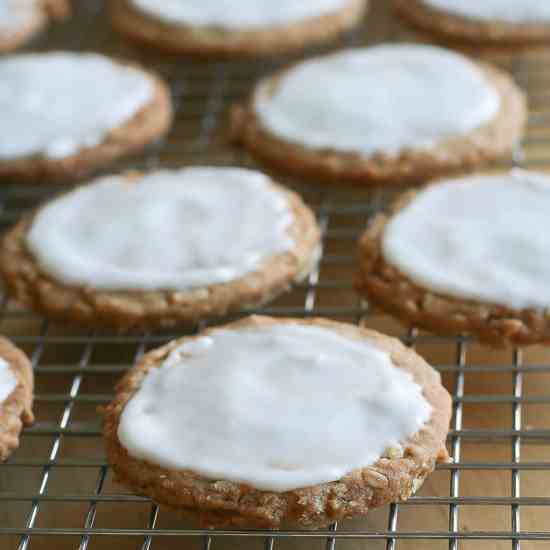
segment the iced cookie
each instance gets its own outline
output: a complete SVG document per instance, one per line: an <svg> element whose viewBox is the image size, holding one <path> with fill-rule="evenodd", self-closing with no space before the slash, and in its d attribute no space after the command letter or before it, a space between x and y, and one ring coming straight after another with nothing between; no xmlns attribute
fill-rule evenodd
<svg viewBox="0 0 550 550"><path fill-rule="evenodd" d="M115 399L105 410L104 429L108 459L121 483L164 504L187 511L207 527L234 526L273 528L289 525L313 527L348 518L365 516L370 508L409 498L422 484L438 462L448 459L445 444L451 413L451 401L436 372L422 358L395 339L354 326L321 319L306 320L254 317L179 340L146 355L119 383Z"/></svg>
<svg viewBox="0 0 550 550"><path fill-rule="evenodd" d="M180 322L191 322L259 305L271 299L305 276L317 264L320 232L313 214L297 195L277 185L261 173L242 169L201 167L139 175L102 178L52 201L20 221L4 238L0 247L0 270L13 297L32 309L52 318L97 326L108 325L122 330L167 327Z"/></svg>
<svg viewBox="0 0 550 550"><path fill-rule="evenodd" d="M238 6L229 0L129 0L110 0L112 20L116 29L133 39L151 46L175 53L187 54L204 57L221 56L256 56L286 53L335 38L358 23L367 10L368 0L310 0L306 1L286 0L239 0Z"/></svg>
<svg viewBox="0 0 550 550"><path fill-rule="evenodd" d="M522 135L526 118L525 97L508 75L491 66L477 63L450 51L430 46L402 44L351 50L303 62L288 70L260 82L247 106L233 111L232 133L256 158L277 169L316 181L363 184L419 181L439 175L473 168L489 161L510 156L513 146Z"/></svg>
<svg viewBox="0 0 550 550"><path fill-rule="evenodd" d="M25 43L44 28L52 18L63 18L68 14L70 6L68 0L0 0L0 53L11 51Z"/></svg>
<svg viewBox="0 0 550 550"><path fill-rule="evenodd" d="M32 423L34 419L32 412L33 392L33 374L31 365L25 354L4 338L0 336L0 460L6 460L12 451L19 447L19 436L24 425Z"/></svg>
<svg viewBox="0 0 550 550"><path fill-rule="evenodd" d="M166 85L151 73L98 54L55 52L54 53L17 55L0 58L0 119L3 123L0 138L0 179L16 182L22 180L41 183L50 180L78 178L122 156L139 150L165 133L172 122L172 110L170 93Z"/></svg>
<svg viewBox="0 0 550 550"><path fill-rule="evenodd" d="M514 171L509 173L494 175L478 175L436 183L422 191L407 193L390 208L387 214L377 215L360 241L360 274L357 280L357 289L375 305L414 325L439 333L464 333L478 336L481 340L494 345L522 345L550 342L550 263L547 252L550 246L550 177L532 172Z"/></svg>
<svg viewBox="0 0 550 550"><path fill-rule="evenodd" d="M539 0L459 0L393 0L396 11L402 18L419 29L448 40L481 45L526 45L550 42L550 3Z"/></svg>

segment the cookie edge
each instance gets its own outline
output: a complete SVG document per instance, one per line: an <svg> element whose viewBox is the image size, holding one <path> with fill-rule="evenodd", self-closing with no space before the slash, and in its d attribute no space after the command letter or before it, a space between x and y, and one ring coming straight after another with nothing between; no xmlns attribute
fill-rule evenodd
<svg viewBox="0 0 550 550"><path fill-rule="evenodd" d="M17 379L17 386L0 405L0 461L5 461L13 451L19 447L20 437L23 426L31 424L34 420L32 409L33 400L34 378L31 363L24 353L10 342L7 338L0 336L0 357L6 361Z"/></svg>
<svg viewBox="0 0 550 550"><path fill-rule="evenodd" d="M34 10L34 17L30 20L28 24L20 28L14 32L0 32L0 54L4 54L12 52L27 43L46 28L51 19L62 20L69 16L72 9L68 0L37 0Z"/></svg>
<svg viewBox="0 0 550 550"><path fill-rule="evenodd" d="M550 23L521 23L517 24L494 20L483 20L454 14L428 5L421 0L393 0L392 6L395 13L406 23L416 29L429 34L445 41L450 41L452 45L475 45L491 47L519 47L543 45L550 43Z"/></svg>
<svg viewBox="0 0 550 550"><path fill-rule="evenodd" d="M514 346L521 347L536 344L550 344L550 307L547 314L533 309L517 310L504 306L472 300L456 298L430 290L414 282L397 268L386 261L381 250L384 230L392 218L414 201L423 189L405 192L396 198L384 212L375 216L359 239L358 248L359 271L356 276L354 286L357 293L368 299L373 306L399 319L409 325L425 329L435 334L446 336L469 335L477 337L481 343L497 348ZM437 181L429 185L434 187L441 182Z"/></svg>
<svg viewBox="0 0 550 550"><path fill-rule="evenodd" d="M229 139L237 145L241 145L260 163L277 171L319 183L362 185L412 184L422 182L439 177L471 171L482 165L512 156L514 145L524 134L527 117L527 107L526 96L506 73L488 64L470 60L480 69L498 92L501 99L501 108L493 120L468 134L450 139L429 150L415 149L403 149L396 157L380 153L368 156L357 153L346 153L333 150L315 150L280 138L262 126L253 109L257 96L270 92L286 71L259 81L247 106L237 106L233 108L229 125Z"/></svg>
<svg viewBox="0 0 550 550"><path fill-rule="evenodd" d="M372 465L352 472L338 481L282 493L260 491L246 485L220 480L210 480L191 472L168 470L131 457L118 440L117 430L123 408L139 388L148 371L158 366L168 353L183 342L207 334L180 339L146 355L118 384L116 397L104 411L104 433L107 455L119 482L168 506L181 509L193 515L203 527L243 527L278 528L282 526L322 526L337 520L365 515L370 507L378 507L392 501L404 501L419 488L426 477L434 470L436 463L449 460L445 442L451 417L451 397L442 385L440 375L419 356L396 339L359 327L322 319L280 319L254 316L222 327L229 329L287 324L296 324L320 326L354 339L365 339L391 353L394 364L412 374L415 381L422 386L424 395L433 408L432 415L423 428L403 444L403 456L395 449Z"/></svg>
<svg viewBox="0 0 550 550"><path fill-rule="evenodd" d="M205 58L256 57L286 54L299 51L331 40L356 26L368 11L369 0L349 0L349 5L335 13L312 18L306 20L265 29L249 31L225 31L208 27L197 27L167 23L143 13L131 5L130 0L109 0L111 21L115 30L129 38L144 45L165 51L167 53L188 55Z"/></svg>
<svg viewBox="0 0 550 550"><path fill-rule="evenodd" d="M4 279L9 294L20 304L53 320L78 323L90 327L98 326L115 328L121 332L132 332L160 328L169 328L179 324L190 323L213 317L217 318L261 305L271 300L288 289L292 283L301 281L314 269L319 258L321 243L321 230L312 211L297 194L270 180L270 185L285 197L294 216L294 222L289 231L295 243L293 250L271 256L263 262L259 269L231 282L183 291L103 291L67 285L42 272L31 254L26 250L25 235L38 209L21 220L0 239L0 276ZM138 181L142 174L132 173L125 176L128 182Z"/></svg>
<svg viewBox="0 0 550 550"><path fill-rule="evenodd" d="M60 159L52 159L40 154L9 160L0 158L0 180L12 181L16 183L38 183L63 182L79 180L123 157L139 152L156 140L166 135L171 128L174 116L171 93L167 84L152 72L137 65L105 56L115 64L125 67L131 67L139 71L154 83L153 98L131 118L121 126L112 129L98 146L80 148L77 153Z"/></svg>

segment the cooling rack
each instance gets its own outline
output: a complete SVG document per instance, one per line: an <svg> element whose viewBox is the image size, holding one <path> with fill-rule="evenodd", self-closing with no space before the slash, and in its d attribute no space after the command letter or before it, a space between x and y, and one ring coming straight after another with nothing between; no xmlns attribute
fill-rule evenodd
<svg viewBox="0 0 550 550"><path fill-rule="evenodd" d="M441 373L454 398L454 413L448 445L453 462L439 467L420 492L408 502L373 511L368 519L333 525L322 531L203 531L182 522L177 512L158 507L148 499L132 495L116 484L104 456L100 421L95 409L110 400L115 382L144 352L169 340L177 334L159 333L128 337L54 324L18 307L2 295L0 301L0 331L13 338L31 356L36 378L36 424L24 432L21 447L0 470L0 548L4 550L205 549L388 549L545 549L550 547L550 351L538 347L522 351L487 351L464 337L443 338L406 328L376 312L356 297L350 285L355 268L354 251L356 239L370 216L381 209L391 192L310 186L284 180L299 190L316 211L323 230L323 258L308 280L259 312L278 316L322 316L367 325L399 337L422 353ZM172 167L194 164L254 166L249 157L227 145L223 130L229 106L245 98L255 80L289 60L198 64L138 51L111 32L101 0L75 1L75 16L32 44L29 50L95 50L138 61L160 72L170 83L177 110L177 121L168 138L150 147L146 153L113 169ZM550 56L543 54L499 59L528 94L531 108L527 139L516 148L513 165L540 170L550 168ZM23 213L64 188L56 185L6 185L0 189L0 229L5 230ZM330 48L409 38L407 33L391 16L386 1L377 0L366 25Z"/></svg>

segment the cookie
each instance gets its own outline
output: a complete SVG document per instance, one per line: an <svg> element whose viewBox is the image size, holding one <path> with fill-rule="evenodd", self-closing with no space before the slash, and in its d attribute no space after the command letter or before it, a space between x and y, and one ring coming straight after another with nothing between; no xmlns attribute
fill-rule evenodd
<svg viewBox="0 0 550 550"><path fill-rule="evenodd" d="M151 73L101 55L63 52L17 55L0 59L0 80L5 91L0 98L0 116L3 132L0 138L0 179L40 183L52 180L63 180L79 178L127 154L138 151L167 132L172 122L172 109L170 92L166 84Z"/></svg>
<svg viewBox="0 0 550 550"><path fill-rule="evenodd" d="M46 27L50 19L61 19L67 16L70 10L69 0L0 0L0 53L5 53L14 50L28 41Z"/></svg>
<svg viewBox="0 0 550 550"><path fill-rule="evenodd" d="M322 319L275 319L267 317L253 317L173 342L147 354L119 383L114 401L105 409L104 428L107 456L119 481L137 492L196 517L205 528L227 526L273 528L288 526L315 527L344 519L365 516L369 509L394 501L405 500L418 489L439 461L448 459L445 442L451 415L451 398L440 383L440 376L421 357L394 339L366 329Z"/></svg>
<svg viewBox="0 0 550 550"><path fill-rule="evenodd" d="M28 425L34 421L32 410L34 379L31 365L25 354L4 338L0 336L0 460L6 460L13 450L19 446L19 436L24 425Z"/></svg>
<svg viewBox="0 0 550 550"><path fill-rule="evenodd" d="M541 174L516 170L507 174L479 175L439 182L422 191L407 193L388 209L388 213L376 217L360 240L360 273L357 279L357 290L375 305L408 323L441 334L468 334L479 338L482 342L495 346L513 345L518 346L550 342L550 295L547 282L550 275L550 266L546 253L550 231L547 212L550 207L550 177Z"/></svg>
<svg viewBox="0 0 550 550"><path fill-rule="evenodd" d="M247 106L233 111L232 136L256 158L269 166L296 176L318 181L364 185L415 182L454 172L470 170L483 163L510 156L514 145L523 134L527 111L525 97L508 75L491 66L471 61L460 55L437 47L403 44L350 50L304 62L288 70L260 82Z"/></svg>
<svg viewBox="0 0 550 550"><path fill-rule="evenodd" d="M550 4L538 0L485 0L481 2L474 0L462 0L458 2L451 0L393 0L396 13L408 23L423 31L448 41L485 46L523 46L550 43Z"/></svg>
<svg viewBox="0 0 550 550"><path fill-rule="evenodd" d="M356 25L367 11L368 0L317 0L313 2L296 2L292 0L281 0L275 3L270 0L241 0L237 10L230 3L213 0L197 0L182 2L171 0L160 2L153 0L110 0L111 16L114 28L135 41L173 53L204 57L241 57L262 56L289 53L333 39Z"/></svg>
<svg viewBox="0 0 550 550"><path fill-rule="evenodd" d="M297 195L277 185L261 173L242 169L220 168L189 168L177 171L160 171L149 174L105 177L65 195L25 217L5 235L0 245L0 273L13 297L26 306L50 318L94 326L108 326L123 330L154 329L218 316L263 304L289 288L292 282L300 280L316 265L320 243L320 231L313 214Z"/></svg>

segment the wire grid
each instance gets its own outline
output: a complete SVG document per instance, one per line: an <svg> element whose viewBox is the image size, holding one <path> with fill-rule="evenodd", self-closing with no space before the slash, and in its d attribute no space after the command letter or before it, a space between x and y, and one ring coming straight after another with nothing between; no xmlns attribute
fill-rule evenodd
<svg viewBox="0 0 550 550"><path fill-rule="evenodd" d="M323 231L324 255L309 279L260 312L285 316L321 316L368 325L402 338L426 357L441 373L454 398L454 412L448 444L453 463L440 466L421 492L408 502L374 510L367 520L348 522L318 531L204 531L184 524L176 512L159 508L148 499L128 493L114 482L103 452L100 421L94 409L110 401L116 380L146 351L182 334L157 333L128 337L58 325L19 308L4 295L0 302L0 329L29 353L36 375L36 424L25 431L19 451L0 469L0 549L92 549L250 548L403 549L434 548L549 548L550 535L550 353L541 348L509 352L487 351L463 337L445 338L407 329L373 311L352 292L355 241L368 218L382 208L391 193L306 186L286 181L300 190L316 211ZM153 67L170 81L177 110L177 121L169 137L149 148L145 155L120 164L118 169L168 167L202 163L253 165L247 155L226 145L221 130L229 105L245 98L255 79L288 61L195 64L157 58L152 54L136 50L110 32L101 0L84 0L77 4L73 21L57 27L30 47L39 50L59 49L96 50L134 59ZM546 55L531 58L501 59L529 95L531 108L527 138L515 151L514 165L541 169L550 168L550 97ZM20 186L6 185L0 191L0 225L6 229L23 213L63 188L55 185ZM385 1L374 2L367 27L347 36L340 46L407 37L404 31L390 18Z"/></svg>

